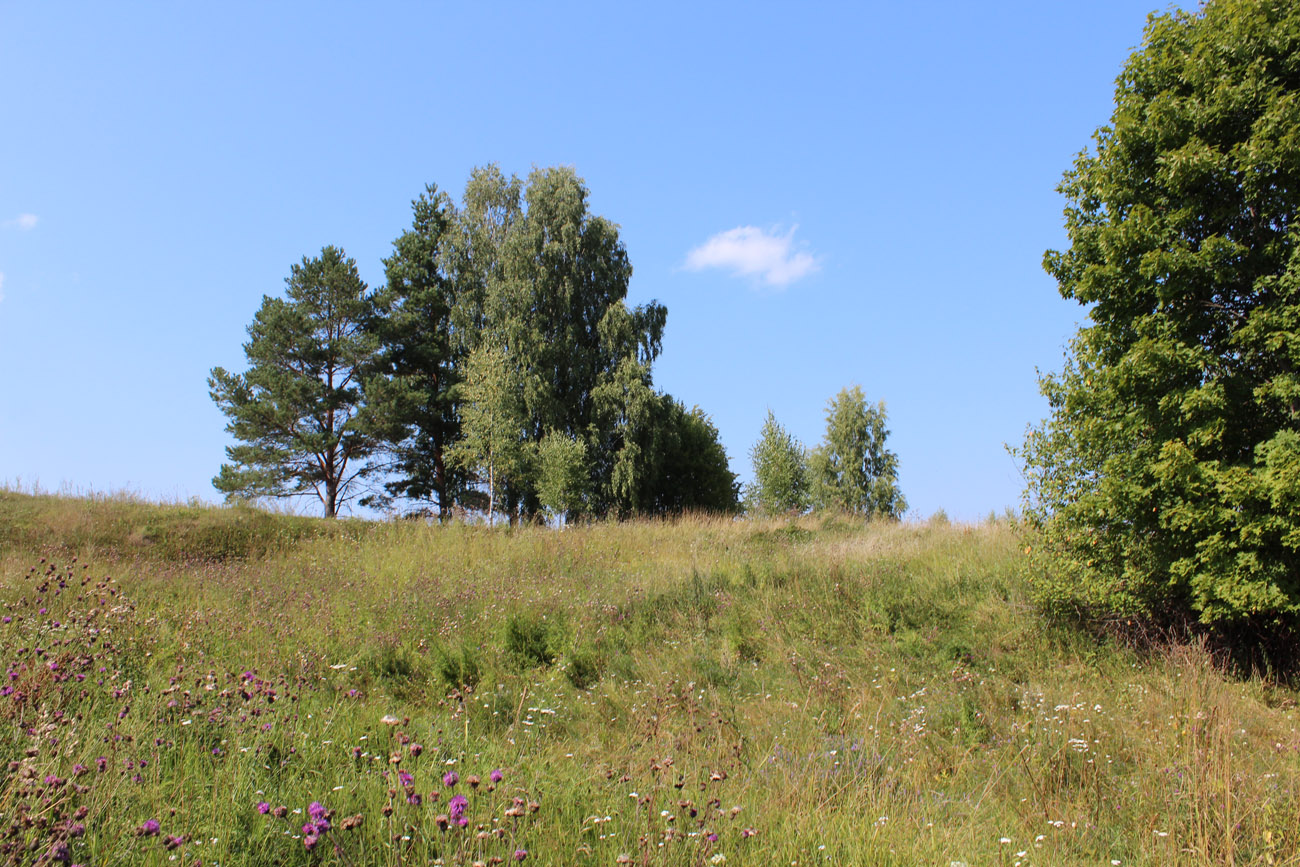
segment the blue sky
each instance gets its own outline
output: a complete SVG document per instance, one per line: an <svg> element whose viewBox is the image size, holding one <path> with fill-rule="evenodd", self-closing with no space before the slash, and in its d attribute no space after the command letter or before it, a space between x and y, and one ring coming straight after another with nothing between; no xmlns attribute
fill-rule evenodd
<svg viewBox="0 0 1300 867"><path fill-rule="evenodd" d="M373 286L393 240L410 221L410 201L431 181L458 197L472 167L492 162L523 177L535 165L571 164L587 182L592 209L619 224L633 267L630 302L659 299L670 312L655 384L712 414L737 473L750 477L748 453L768 409L806 444L821 439L826 401L851 383L887 405L903 489L915 514L974 519L1018 502L1022 479L1004 449L1045 413L1034 369L1059 369L1065 344L1087 312L1061 299L1040 264L1044 249L1063 246L1059 176L1110 115L1116 74L1141 35L1152 0L1041 3L658 4L0 3L0 447L0 480L52 490L129 490L154 499L219 499L210 483L230 441L205 385L212 366L243 371L245 330L264 294L280 294L291 264L329 244L343 246Z"/></svg>

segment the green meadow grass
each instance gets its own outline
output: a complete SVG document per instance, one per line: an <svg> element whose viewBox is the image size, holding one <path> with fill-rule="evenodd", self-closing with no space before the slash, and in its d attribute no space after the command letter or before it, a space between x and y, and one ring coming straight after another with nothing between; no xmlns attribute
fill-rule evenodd
<svg viewBox="0 0 1300 867"><path fill-rule="evenodd" d="M8 768L0 794L0 859L23 864L359 865L512 863L571 864L1300 864L1296 694L1281 684L1224 674L1200 647L1179 645L1143 655L1042 619L1031 603L1023 574L1025 541L1008 522L865 524L840 518L767 521L696 518L550 529L317 520L238 509L154 505L116 498L75 499L0 492L0 658L6 670L0 733ZM330 812L328 832L304 831L313 801ZM450 800L464 795L464 828Z"/></svg>

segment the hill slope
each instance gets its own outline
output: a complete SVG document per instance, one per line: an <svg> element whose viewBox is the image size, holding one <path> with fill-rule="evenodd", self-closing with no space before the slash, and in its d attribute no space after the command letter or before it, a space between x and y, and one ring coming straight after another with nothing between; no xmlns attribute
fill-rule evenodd
<svg viewBox="0 0 1300 867"><path fill-rule="evenodd" d="M858 864L1295 863L1299 826L1295 695L1265 682L1226 680L1197 648L1177 648L1150 660L1042 622L1026 599L1017 537L1008 525L871 525L807 519L789 523L698 519L571 528L567 531L315 521L246 511L39 498L0 494L0 563L5 611L0 650L9 678L0 706L7 772L1 797L7 828L0 850L16 864L49 854L78 863L318 864L490 863L522 853L541 864Z"/></svg>

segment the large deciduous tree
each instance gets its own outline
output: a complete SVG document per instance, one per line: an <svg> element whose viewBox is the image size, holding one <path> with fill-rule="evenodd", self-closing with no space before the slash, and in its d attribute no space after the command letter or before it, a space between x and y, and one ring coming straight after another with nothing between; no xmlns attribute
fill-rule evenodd
<svg viewBox="0 0 1300 867"><path fill-rule="evenodd" d="M868 404L860 387L855 386L842 390L826 407L827 428L824 441L809 457L812 501L820 508L849 512L869 517L896 519L901 517L907 506L898 484L898 457L884 445L888 435L886 410L883 402Z"/></svg>
<svg viewBox="0 0 1300 867"><path fill-rule="evenodd" d="M249 329L249 340L243 347L250 366L244 374L232 374L217 366L208 379L211 396L229 421L226 429L240 442L226 449L230 460L213 480L214 486L231 498L286 497L316 493L328 518L354 495L353 483L368 470L365 461L374 448L374 439L362 408L360 383L375 357L374 340L362 329L370 314L371 300L354 262L342 250L331 246L291 267L285 299L266 296Z"/></svg>
<svg viewBox="0 0 1300 867"><path fill-rule="evenodd" d="M625 304L631 267L614 223L589 212L587 187L571 168L534 169L524 186L491 167L476 171L467 187L448 261L458 281L452 322L465 349L473 350L485 334L493 334L519 380L525 417L524 442L533 452L548 433L584 440L591 474L584 508L595 514L638 512L629 481L642 455L634 439L602 428L597 416L617 417L599 397L620 391L636 400L649 385L649 367L660 350L667 310L655 302L631 309ZM519 472L501 490L511 514L535 515L542 506L535 473ZM624 420L633 427L642 421L635 400L624 405Z"/></svg>
<svg viewBox="0 0 1300 867"><path fill-rule="evenodd" d="M1300 156L1300 4L1270 0L1214 0L1195 13L1177 11L1150 18L1142 45L1128 60L1118 80L1112 121L1096 133L1094 149L1079 156L1061 185L1070 247L1044 257L1063 297L1087 305L1089 321L1072 340L1064 370L1040 381L1052 411L1045 423L1030 432L1022 451L1028 477L1027 512L1043 528L1044 598L1059 607L1101 617L1147 614L1221 624L1293 622L1300 611Z"/></svg>

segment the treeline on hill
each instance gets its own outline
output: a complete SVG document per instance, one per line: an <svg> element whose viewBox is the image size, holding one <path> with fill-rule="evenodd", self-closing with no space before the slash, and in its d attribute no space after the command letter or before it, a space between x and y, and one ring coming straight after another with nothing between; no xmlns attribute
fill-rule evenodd
<svg viewBox="0 0 1300 867"><path fill-rule="evenodd" d="M827 404L825 437L818 447L809 450L777 421L770 409L756 445L750 451L754 480L746 489L746 508L760 514L801 513L809 508L881 519L898 520L908 507L898 483L898 457L885 446L888 433L885 403L868 404L862 389L857 385L842 390Z"/></svg>
<svg viewBox="0 0 1300 867"><path fill-rule="evenodd" d="M632 269L615 224L588 211L588 189L571 168L535 169L525 183L490 166L473 171L459 205L432 184L413 203L413 224L394 241L382 287L370 289L341 249L330 247L292 267L285 298L265 297L248 330L246 373L212 369L208 386L236 441L213 484L232 499L318 494L330 518L349 500L380 507L399 501L429 505L444 519L457 508L507 514L512 521L543 516L588 517L667 514L690 510L735 511L739 488L710 417L654 388L650 367L660 352L667 310L656 302L630 308L625 302Z"/></svg>

